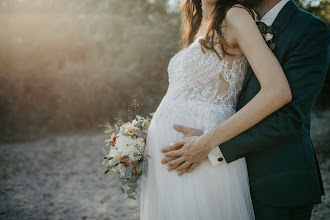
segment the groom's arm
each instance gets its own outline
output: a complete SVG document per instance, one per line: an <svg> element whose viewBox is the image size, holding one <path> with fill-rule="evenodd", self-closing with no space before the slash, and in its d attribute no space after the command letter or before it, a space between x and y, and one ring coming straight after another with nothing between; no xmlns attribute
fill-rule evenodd
<svg viewBox="0 0 330 220"><path fill-rule="evenodd" d="M218 146L224 156L225 161L229 163L242 157L248 153L265 150L269 147L279 145L296 135L302 127L318 97L324 82L329 65L330 56L329 31L328 27L322 21L316 20L317 21L305 28L307 32L303 36L297 37L296 44L292 46L291 51L282 67L286 75L290 85L293 98L291 102L266 118L253 127L232 139Z"/></svg>

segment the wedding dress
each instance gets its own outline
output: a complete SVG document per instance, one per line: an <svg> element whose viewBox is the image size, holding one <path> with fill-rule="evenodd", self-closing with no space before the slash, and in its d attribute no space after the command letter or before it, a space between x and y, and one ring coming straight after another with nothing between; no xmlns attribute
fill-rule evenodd
<svg viewBox="0 0 330 220"><path fill-rule="evenodd" d="M191 173L178 176L175 170L168 172L168 166L160 163L164 156L160 149L181 139L185 136L173 129L173 123L202 130L210 130L234 114L238 96L241 91L248 65L247 61L244 56L230 63L224 59L220 60L215 52L207 51L203 53L198 41L202 36L198 36L194 42L174 56L171 60L168 67L169 87L154 115L148 131L146 154L150 156L147 160L147 164L144 168L141 182L140 215L140 220L248 220L255 219L250 194L247 170L245 157L228 164L223 163L213 167L207 158Z"/></svg>

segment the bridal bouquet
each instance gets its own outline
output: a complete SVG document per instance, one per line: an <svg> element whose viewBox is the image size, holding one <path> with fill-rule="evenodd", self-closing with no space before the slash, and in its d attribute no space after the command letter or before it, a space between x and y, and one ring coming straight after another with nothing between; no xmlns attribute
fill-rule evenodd
<svg viewBox="0 0 330 220"><path fill-rule="evenodd" d="M121 184L117 186L118 189L127 194L127 199L137 199L131 194L135 193L138 186L138 180L142 174L143 165L145 158L144 154L146 143L147 133L151 120L150 118L146 117L146 118L136 115L134 119L128 117L129 121L125 123L123 120L115 118L116 122L113 129L110 125L100 125L100 127L105 128L105 133L110 135L110 138L105 140L108 151L105 150L106 157L105 155L102 165L106 166L105 174L109 173L114 174L120 174Z"/></svg>

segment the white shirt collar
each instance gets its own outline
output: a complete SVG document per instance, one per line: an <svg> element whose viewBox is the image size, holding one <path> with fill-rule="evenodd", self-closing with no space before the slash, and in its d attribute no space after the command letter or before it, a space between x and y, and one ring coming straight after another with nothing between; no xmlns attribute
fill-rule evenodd
<svg viewBox="0 0 330 220"><path fill-rule="evenodd" d="M262 17L260 21L264 23L268 26L271 26L282 9L290 0L282 0L277 4L269 11Z"/></svg>

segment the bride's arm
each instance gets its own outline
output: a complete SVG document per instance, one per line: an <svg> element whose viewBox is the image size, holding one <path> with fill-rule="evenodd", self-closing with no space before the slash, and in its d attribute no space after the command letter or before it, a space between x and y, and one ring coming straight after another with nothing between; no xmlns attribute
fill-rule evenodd
<svg viewBox="0 0 330 220"><path fill-rule="evenodd" d="M282 65L291 88L292 94L292 101L251 128L217 147L213 149L221 151L224 156L225 160L229 163L245 156L250 153L267 150L267 149L280 146L289 142L296 142L300 140L297 136L301 135L302 130L306 129L304 125L310 123L311 111L321 91L328 70L330 59L330 33L326 24L319 19L316 18L307 20L304 31L298 28L294 30L295 36L286 43L289 47ZM286 28L295 28L294 25L301 21L295 21L296 23Z"/></svg>
<svg viewBox="0 0 330 220"><path fill-rule="evenodd" d="M228 12L226 17L227 31L230 32L239 47L247 59L255 74L259 81L261 88L257 95L247 104L234 115L204 135L209 141L208 145L213 146L219 145L231 139L255 125L265 118L291 101L292 98L289 84L281 66L276 57L268 47L260 33L254 21L246 10L241 8L231 8Z"/></svg>

